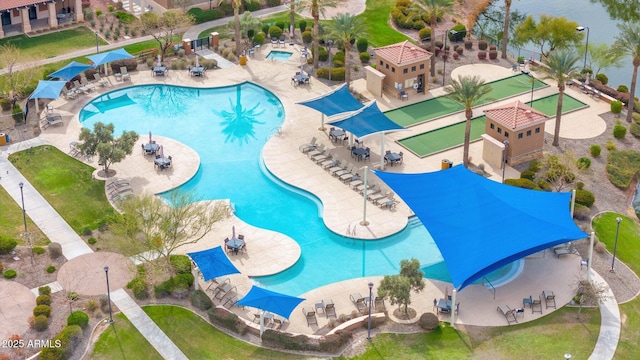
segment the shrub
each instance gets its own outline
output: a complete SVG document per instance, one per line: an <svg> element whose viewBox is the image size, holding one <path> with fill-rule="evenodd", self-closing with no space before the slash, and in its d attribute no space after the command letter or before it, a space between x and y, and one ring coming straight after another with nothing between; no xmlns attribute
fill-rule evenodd
<svg viewBox="0 0 640 360"><path fill-rule="evenodd" d="M190 300L191 304L201 310L206 310L210 309L213 305L212 301L209 297L204 291L200 290L196 290L191 292L190 296Z"/></svg>
<svg viewBox="0 0 640 360"><path fill-rule="evenodd" d="M50 306L46 305L37 305L33 310L33 315L37 317L41 315L48 317L50 316L51 310Z"/></svg>
<svg viewBox="0 0 640 360"><path fill-rule="evenodd" d="M51 288L47 285L41 287L39 287L38 290L39 295L50 295L51 293Z"/></svg>
<svg viewBox="0 0 640 360"><path fill-rule="evenodd" d="M540 170L541 166L540 167L540 163L538 160L534 159L529 162L529 165L528 170L530 170L536 173Z"/></svg>
<svg viewBox="0 0 640 360"><path fill-rule="evenodd" d="M577 182L576 183L576 189L584 189L584 185L585 185L583 182L579 181Z"/></svg>
<svg viewBox="0 0 640 360"><path fill-rule="evenodd" d="M595 201L595 199L594 195L590 191L581 189L577 189L579 190L576 190L576 197L575 202L582 205L587 207L591 207Z"/></svg>
<svg viewBox="0 0 640 360"><path fill-rule="evenodd" d="M108 296L105 294L103 294L99 296L99 300L101 311L105 313L108 312L109 300Z"/></svg>
<svg viewBox="0 0 640 360"><path fill-rule="evenodd" d="M479 51L477 55L479 60L485 60L487 56L487 53L484 51Z"/></svg>
<svg viewBox="0 0 640 360"><path fill-rule="evenodd" d="M0 274L3 274L4 270L4 268L2 263L0 260Z"/></svg>
<svg viewBox="0 0 640 360"><path fill-rule="evenodd" d="M431 37L431 28L429 27L425 27L418 32L418 38L423 41L426 41L430 39Z"/></svg>
<svg viewBox="0 0 640 360"><path fill-rule="evenodd" d="M590 153L593 157L597 157L600 156L601 152L601 146L597 145L591 145L590 149Z"/></svg>
<svg viewBox="0 0 640 360"><path fill-rule="evenodd" d="M108 4L107 9L109 12L114 12L115 8L114 5L109 5Z"/></svg>
<svg viewBox="0 0 640 360"><path fill-rule="evenodd" d="M39 360L68 359L82 340L83 332L79 325L68 325L59 334L55 336L53 340L61 342L59 347L44 347L39 356Z"/></svg>
<svg viewBox="0 0 640 360"><path fill-rule="evenodd" d="M608 77L604 74L600 73L596 75L596 79L602 83L603 85L607 85L608 83Z"/></svg>
<svg viewBox="0 0 640 360"><path fill-rule="evenodd" d="M619 85L616 90L619 92L624 93L628 93L629 91L627 86L625 85Z"/></svg>
<svg viewBox="0 0 640 360"><path fill-rule="evenodd" d="M506 179L504 182L505 184L518 187L529 189L539 189L536 184L532 181L528 179L524 179L520 178L522 179Z"/></svg>
<svg viewBox="0 0 640 360"><path fill-rule="evenodd" d="M268 7L273 7L282 5L281 4L281 0L267 0L267 3Z"/></svg>
<svg viewBox="0 0 640 360"><path fill-rule="evenodd" d="M113 73L120 73L120 68L122 67L126 67L128 72L134 71L137 69L138 63L136 58L130 58L128 59L117 60L112 62L111 63L111 68Z"/></svg>
<svg viewBox="0 0 640 360"><path fill-rule="evenodd" d="M86 303L86 310L90 312L94 312L98 307L98 305L95 300L91 300Z"/></svg>
<svg viewBox="0 0 640 360"><path fill-rule="evenodd" d="M537 182L538 187L543 190L546 191L552 191L553 189L553 188L549 182L543 179L539 179Z"/></svg>
<svg viewBox="0 0 640 360"><path fill-rule="evenodd" d="M97 243L97 242L96 238L92 237L90 237L87 241L88 244L93 245Z"/></svg>
<svg viewBox="0 0 640 360"><path fill-rule="evenodd" d="M237 315L223 308L211 307L207 312L209 320L211 323L219 325L225 328L241 335L246 334L247 330L247 326L243 321L239 319Z"/></svg>
<svg viewBox="0 0 640 360"><path fill-rule="evenodd" d="M77 292L71 291L72 292L68 292L66 296L68 300L73 301L77 300L79 298L79 294Z"/></svg>
<svg viewBox="0 0 640 360"><path fill-rule="evenodd" d="M616 147L614 143L612 142L614 141L608 140L605 146L607 150L612 151L612 150L616 150Z"/></svg>
<svg viewBox="0 0 640 360"><path fill-rule="evenodd" d="M600 254L604 254L606 251L606 244L605 244L602 242L598 241L594 246L595 251Z"/></svg>
<svg viewBox="0 0 640 360"><path fill-rule="evenodd" d="M573 218L577 220L588 220L590 216L590 209L587 207L581 204L576 203L574 209Z"/></svg>
<svg viewBox="0 0 640 360"><path fill-rule="evenodd" d="M498 54L497 50L490 50L489 53L489 59L492 60L498 59L497 58Z"/></svg>
<svg viewBox="0 0 640 360"><path fill-rule="evenodd" d="M632 135L638 138L640 138L640 124L639 124L636 122L632 122L630 125L629 130Z"/></svg>
<svg viewBox="0 0 640 360"><path fill-rule="evenodd" d="M32 253L37 255L41 255L45 253L47 251L42 247L33 247L32 249Z"/></svg>
<svg viewBox="0 0 640 360"><path fill-rule="evenodd" d="M171 255L169 259L171 265L176 274L191 274L191 261L187 255Z"/></svg>
<svg viewBox="0 0 640 360"><path fill-rule="evenodd" d="M48 327L48 323L49 321L48 317L43 315L39 315L34 318L33 325L34 330L38 331L39 332L45 331Z"/></svg>
<svg viewBox="0 0 640 360"><path fill-rule="evenodd" d="M621 113L623 105L621 101L617 100L613 100L612 102L611 100L610 107L612 113L617 114Z"/></svg>
<svg viewBox="0 0 640 360"><path fill-rule="evenodd" d="M632 114L632 119L634 123L640 124L640 114L639 112L635 112L633 113ZM638 104L634 102L635 105L640 106L640 104Z"/></svg>
<svg viewBox="0 0 640 360"><path fill-rule="evenodd" d="M319 58L318 56L319 61L327 61L329 58L329 53L325 48L321 47L320 46L318 51L319 55Z"/></svg>
<svg viewBox="0 0 640 360"><path fill-rule="evenodd" d="M3 277L6 279L12 279L16 277L17 276L17 272L15 270L9 269L11 270L7 270L3 273Z"/></svg>
<svg viewBox="0 0 640 360"><path fill-rule="evenodd" d="M358 50L358 52L366 52L368 49L369 44L367 39L365 38L358 38L356 42L356 47Z"/></svg>
<svg viewBox="0 0 640 360"><path fill-rule="evenodd" d="M577 167L581 170L585 170L589 168L591 164L591 160L590 159L585 157L580 157L576 162Z"/></svg>
<svg viewBox="0 0 640 360"><path fill-rule="evenodd" d="M0 100L0 107L2 110L3 111L8 111L11 109L12 105L10 100L3 98L1 99Z"/></svg>
<svg viewBox="0 0 640 360"><path fill-rule="evenodd" d="M285 23L282 21L278 21L277 23L276 21L276 26L280 28L283 32L285 28Z"/></svg>
<svg viewBox="0 0 640 360"><path fill-rule="evenodd" d="M340 61L344 62L345 58L345 53L340 51L337 51L333 56L333 61Z"/></svg>
<svg viewBox="0 0 640 360"><path fill-rule="evenodd" d="M39 295L36 299L36 304L39 305L45 305L50 306L51 304L51 299L50 295Z"/></svg>
<svg viewBox="0 0 640 360"><path fill-rule="evenodd" d="M60 244L55 242L53 242L49 244L48 243L49 257L54 260L62 256L62 248Z"/></svg>
<svg viewBox="0 0 640 360"><path fill-rule="evenodd" d="M149 296L148 287L149 289L149 284L145 281L143 277L137 276L130 281L126 286L129 289L131 289L136 299L147 299Z"/></svg>
<svg viewBox="0 0 640 360"><path fill-rule="evenodd" d="M521 179L528 179L532 181L534 181L535 177L535 172L531 170L526 170L522 172L520 176Z"/></svg>
<svg viewBox="0 0 640 360"><path fill-rule="evenodd" d="M67 321L67 325L75 325L79 326L83 329L84 329L88 326L89 320L89 316L84 312L79 310L73 312L68 316Z"/></svg>
<svg viewBox="0 0 640 360"><path fill-rule="evenodd" d="M0 235L0 254L4 255L9 254L12 252L17 245L17 241L12 238L10 238L6 236Z"/></svg>
<svg viewBox="0 0 640 360"><path fill-rule="evenodd" d="M339 68L332 68L331 70L331 74L332 80L339 81L343 81L345 78L345 70L344 66ZM328 79L329 69L325 68L320 68L316 71L316 75L319 79L320 78Z"/></svg>
<svg viewBox="0 0 640 360"><path fill-rule="evenodd" d="M473 42L470 40L465 40L464 45L465 49L470 50L473 48Z"/></svg>
<svg viewBox="0 0 640 360"><path fill-rule="evenodd" d="M278 26L271 26L269 29L269 36L272 38L279 38L282 36L283 32L282 28L281 28Z"/></svg>
<svg viewBox="0 0 640 360"><path fill-rule="evenodd" d="M306 20L300 20L299 24L299 28L301 33L305 31L307 26L307 24Z"/></svg>
<svg viewBox="0 0 640 360"><path fill-rule="evenodd" d="M488 45L486 40L479 40L478 43L478 49L483 51L487 49Z"/></svg>
<svg viewBox="0 0 640 360"><path fill-rule="evenodd" d="M620 139L619 140L624 138L627 130L626 127L620 124L616 124L614 127L613 131L613 135L616 139Z"/></svg>
<svg viewBox="0 0 640 360"><path fill-rule="evenodd" d="M313 35L311 31L304 31L301 36L302 36L302 39L303 43L308 44L310 44L313 40Z"/></svg>
<svg viewBox="0 0 640 360"><path fill-rule="evenodd" d="M418 322L418 324L422 329L430 331L433 330L438 327L439 323L439 319L436 314L430 313L426 313L422 314Z"/></svg>
<svg viewBox="0 0 640 360"><path fill-rule="evenodd" d="M366 63L370 61L370 54L367 52L362 52L359 54L360 60L362 63Z"/></svg>

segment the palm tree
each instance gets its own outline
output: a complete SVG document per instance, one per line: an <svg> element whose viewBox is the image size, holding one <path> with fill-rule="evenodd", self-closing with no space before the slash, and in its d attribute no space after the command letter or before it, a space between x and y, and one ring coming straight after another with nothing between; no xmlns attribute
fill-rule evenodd
<svg viewBox="0 0 640 360"><path fill-rule="evenodd" d="M579 55L572 50L564 49L557 49L550 52L547 57L544 57L542 61L545 66L539 67L544 79L552 79L557 82L559 91L558 98L553 145L558 147L559 143L559 135L562 111L563 103L563 97L566 82L572 77L572 75L578 72L578 68L576 64L580 59Z"/></svg>
<svg viewBox="0 0 640 360"><path fill-rule="evenodd" d="M501 58L506 59L507 57L507 50L509 34L509 27L510 15L510 7L512 3L512 0L505 0L505 15L503 32Z"/></svg>
<svg viewBox="0 0 640 360"><path fill-rule="evenodd" d="M344 14L339 14L333 17L333 22L329 26L329 33L331 37L335 37L337 40L342 42L345 48L345 60L344 64L345 68L345 80L349 88L350 76L349 55L352 48L352 43L365 32L365 26L360 18L354 16L348 13Z"/></svg>
<svg viewBox="0 0 640 360"><path fill-rule="evenodd" d="M319 18L321 14L324 18L325 8L330 7L335 7L336 5L335 0L307 0L307 3L303 6L309 9L313 19L314 24L313 43L313 68L318 70L318 64L319 38Z"/></svg>
<svg viewBox="0 0 640 360"><path fill-rule="evenodd" d="M232 0L232 3L234 11L234 29L235 33L236 51L236 55L238 58L242 54L242 50L240 26L239 11L242 6L242 0Z"/></svg>
<svg viewBox="0 0 640 360"><path fill-rule="evenodd" d="M632 116L634 109L635 91L639 65L640 67L640 24L636 23L629 23L619 24L620 34L616 38L614 45L617 48L622 52L628 54L632 57L633 71L631 82L629 101L627 107L628 108L626 120L630 123L632 120Z"/></svg>
<svg viewBox="0 0 640 360"><path fill-rule="evenodd" d="M461 104L465 107L465 112L466 120L464 138L463 163L466 168L469 164L469 151L471 124L471 120L473 116L472 107L478 103L482 97L492 91L491 86L485 84L485 81L477 75L468 75L466 76L459 76L458 80L452 79L450 86L446 87L445 91L451 99Z"/></svg>
<svg viewBox="0 0 640 360"><path fill-rule="evenodd" d="M451 13L453 10L453 4L452 0L417 0L422 7L425 8L429 15L429 25L431 29L431 46L430 44L431 51L435 53L431 58L431 77L435 77L435 66L436 62L435 49L435 27L437 24L437 20L439 15L441 16L446 13Z"/></svg>

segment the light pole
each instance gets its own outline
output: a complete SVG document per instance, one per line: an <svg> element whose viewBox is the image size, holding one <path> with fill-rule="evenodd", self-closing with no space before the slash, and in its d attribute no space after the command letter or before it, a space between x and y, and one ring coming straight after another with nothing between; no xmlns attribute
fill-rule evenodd
<svg viewBox="0 0 640 360"><path fill-rule="evenodd" d="M372 291L374 284L371 282L368 283L369 291L369 302L368 321L368 331L367 340L371 340L371 318L372 302L373 300L372 295Z"/></svg>
<svg viewBox="0 0 640 360"><path fill-rule="evenodd" d="M23 182L20 182L19 185L21 193L21 198L23 215L24 231L25 236L27 236L28 230L27 231L26 213L24 201L23 188L24 185Z"/></svg>
<svg viewBox="0 0 640 360"><path fill-rule="evenodd" d="M530 70L529 72L528 70L527 75L529 75L531 78L532 85L531 90L531 96L530 105L533 109L533 97L535 81L535 78Z"/></svg>
<svg viewBox="0 0 640 360"><path fill-rule="evenodd" d="M332 39L329 39L327 43L328 43L329 57L330 64L329 65L329 75L328 73L329 84L331 87L332 83L332 78L331 80L332 74L332 55L331 50L333 43L334 43Z"/></svg>
<svg viewBox="0 0 640 360"><path fill-rule="evenodd" d="M616 220L617 224L615 240L614 245L613 255L612 264L610 271L610 272L614 272L614 266L616 254L618 238L619 232L620 224L622 220L621 217L617 217Z"/></svg>
<svg viewBox="0 0 640 360"><path fill-rule="evenodd" d="M589 36L589 27L578 26L576 29L577 31L581 32L585 30L586 28L587 32L586 39L585 51L584 60L583 69L586 69L586 63L588 50Z"/></svg>
<svg viewBox="0 0 640 360"><path fill-rule="evenodd" d="M99 37L99 33L96 29L95 33L96 45L96 53L99 53L99 40L98 35Z"/></svg>
<svg viewBox="0 0 640 360"><path fill-rule="evenodd" d="M502 183L504 183L505 177L505 173L507 161L507 149L509 144L508 140L504 140L503 142L504 146L503 155L503 161L502 168L503 166L502 173Z"/></svg>
<svg viewBox="0 0 640 360"><path fill-rule="evenodd" d="M109 323L111 324L115 323L114 322L112 315L112 310L110 297L109 278L108 274L109 268L106 264L104 267L104 270L106 275L107 291L109 310Z"/></svg>
<svg viewBox="0 0 640 360"><path fill-rule="evenodd" d="M446 72L446 60L448 56L447 49L446 41L448 37L449 33L450 34L455 36L458 32L454 30L450 30L444 33L444 39L443 52L444 50L443 59L443 82L442 86L445 86Z"/></svg>

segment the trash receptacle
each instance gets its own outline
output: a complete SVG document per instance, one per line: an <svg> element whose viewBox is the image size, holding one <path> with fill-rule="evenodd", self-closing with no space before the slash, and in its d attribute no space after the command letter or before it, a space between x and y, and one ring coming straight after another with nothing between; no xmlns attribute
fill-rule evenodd
<svg viewBox="0 0 640 360"><path fill-rule="evenodd" d="M451 168L452 166L452 162L446 159L444 159L443 161L442 159L441 168L442 170Z"/></svg>
<svg viewBox="0 0 640 360"><path fill-rule="evenodd" d="M4 133L0 133L0 146L6 145L7 142L6 139L8 136L6 137Z"/></svg>
<svg viewBox="0 0 640 360"><path fill-rule="evenodd" d="M10 139L9 134L5 134L6 142L6 144L9 144L10 143Z"/></svg>
<svg viewBox="0 0 640 360"><path fill-rule="evenodd" d="M239 64L242 65L246 65L247 61L247 59L246 55L241 55L243 56L240 56L239 60Z"/></svg>

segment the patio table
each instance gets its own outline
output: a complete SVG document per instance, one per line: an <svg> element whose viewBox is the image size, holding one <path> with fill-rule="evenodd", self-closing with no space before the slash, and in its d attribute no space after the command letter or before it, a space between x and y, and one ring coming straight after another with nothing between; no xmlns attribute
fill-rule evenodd
<svg viewBox="0 0 640 360"><path fill-rule="evenodd" d="M401 156L397 153L391 152L393 153L386 153L384 157L391 166L394 166L401 158Z"/></svg>

